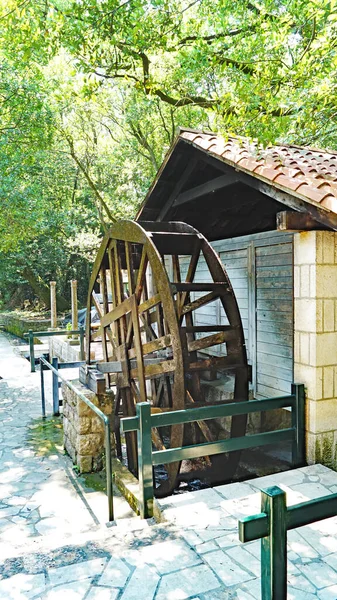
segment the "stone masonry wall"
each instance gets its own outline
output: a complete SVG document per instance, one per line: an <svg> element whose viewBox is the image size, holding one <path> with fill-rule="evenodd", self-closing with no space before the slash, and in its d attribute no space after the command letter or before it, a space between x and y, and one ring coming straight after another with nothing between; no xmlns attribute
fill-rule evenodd
<svg viewBox="0 0 337 600"><path fill-rule="evenodd" d="M6 331L21 338L23 338L24 333L27 333L30 329L34 331L43 331L47 330L50 325L50 320L46 319L29 319L29 317L20 316L18 313L13 311L14 312L1 313L1 323Z"/></svg>
<svg viewBox="0 0 337 600"><path fill-rule="evenodd" d="M294 373L296 382L306 384L306 450L308 463L322 463L330 467L337 468L337 233L324 231L313 231L294 234Z"/></svg>
<svg viewBox="0 0 337 600"><path fill-rule="evenodd" d="M76 393L62 384L63 407L64 447L81 473L86 472L98 471L102 469L103 463L102 459L104 451L104 425L102 420L80 399ZM114 395L112 391L108 391L104 394L98 396L76 380L72 382L90 401L107 415L113 415L113 409ZM114 441L112 435L112 448L114 451ZM111 423L111 428L113 432L113 423Z"/></svg>
<svg viewBox="0 0 337 600"><path fill-rule="evenodd" d="M65 336L57 336L48 338L49 342L49 353L50 357L56 357L62 362L76 362L81 360L80 355L80 348L79 341L70 340Z"/></svg>

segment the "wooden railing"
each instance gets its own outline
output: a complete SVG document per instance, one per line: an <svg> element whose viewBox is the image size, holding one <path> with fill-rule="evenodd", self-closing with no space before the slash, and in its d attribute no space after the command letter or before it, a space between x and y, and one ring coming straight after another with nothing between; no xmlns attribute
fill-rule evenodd
<svg viewBox="0 0 337 600"><path fill-rule="evenodd" d="M298 466L303 465L305 461L304 444L304 386L300 384L292 384L292 395L268 399L247 401L175 411L165 412L151 415L151 405L147 402L136 404L136 416L121 419L121 432L137 431L138 443L138 464L140 495L140 512L142 519L153 515L153 465L167 464L178 461L240 450L278 443L287 440L292 440L293 465ZM272 410L289 407L292 411L292 427L268 432L195 445L156 451L152 451L151 429L160 427L192 422Z"/></svg>
<svg viewBox="0 0 337 600"><path fill-rule="evenodd" d="M286 507L286 494L280 487L275 486L261 491L261 513L256 515L243 518L239 520L239 536L241 543L261 539L261 592L262 600L283 600L287 598L287 531L299 527L337 515L337 494L333 494L292 506Z"/></svg>

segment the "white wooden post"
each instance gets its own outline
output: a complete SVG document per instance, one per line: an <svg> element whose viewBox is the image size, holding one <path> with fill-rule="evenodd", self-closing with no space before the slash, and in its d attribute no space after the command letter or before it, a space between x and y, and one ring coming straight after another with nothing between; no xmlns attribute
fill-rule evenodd
<svg viewBox="0 0 337 600"><path fill-rule="evenodd" d="M71 296L72 318L72 329L77 331L78 327L78 314L77 293L77 280L71 280ZM77 338L77 335L72 337Z"/></svg>
<svg viewBox="0 0 337 600"><path fill-rule="evenodd" d="M50 294L51 314L51 329L56 329L57 327L57 316L56 295L56 282L51 280L50 285Z"/></svg>

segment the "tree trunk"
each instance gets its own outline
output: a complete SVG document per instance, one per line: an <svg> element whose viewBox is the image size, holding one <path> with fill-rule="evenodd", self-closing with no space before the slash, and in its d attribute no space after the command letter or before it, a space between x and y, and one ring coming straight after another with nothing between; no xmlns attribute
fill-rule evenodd
<svg viewBox="0 0 337 600"><path fill-rule="evenodd" d="M31 287L35 295L50 309L50 289L48 285L42 280L40 276L35 273L30 267L26 266L23 270L22 273L25 278ZM69 310L69 302L63 297L57 295L57 310L62 311Z"/></svg>

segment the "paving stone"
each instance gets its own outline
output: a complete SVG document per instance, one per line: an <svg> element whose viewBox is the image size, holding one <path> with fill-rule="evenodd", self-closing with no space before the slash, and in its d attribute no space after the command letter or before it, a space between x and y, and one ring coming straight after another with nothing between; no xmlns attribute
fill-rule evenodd
<svg viewBox="0 0 337 600"><path fill-rule="evenodd" d="M164 542L151 544L140 548L125 555L126 561L135 566L143 566L146 564L155 566L157 571L161 574L167 573L181 569L182 564L186 567L200 563L201 561L197 554L182 540L170 540Z"/></svg>
<svg viewBox="0 0 337 600"><path fill-rule="evenodd" d="M287 594L287 600L317 600L317 595L312 594L301 590L290 587L288 587Z"/></svg>
<svg viewBox="0 0 337 600"><path fill-rule="evenodd" d="M235 595L234 598L238 600L252 600L255 598L251 594L246 591L241 590L237 590Z"/></svg>
<svg viewBox="0 0 337 600"><path fill-rule="evenodd" d="M220 537L216 538L216 543L219 547L223 549L232 547L240 545L241 543L237 532L233 533L228 533L227 535Z"/></svg>
<svg viewBox="0 0 337 600"><path fill-rule="evenodd" d="M225 511L229 515L233 518L237 519L254 514L260 512L261 496L259 492L257 492L248 497L242 498L238 500L231 499L229 500L224 500L220 502L221 509Z"/></svg>
<svg viewBox="0 0 337 600"><path fill-rule="evenodd" d="M218 486L213 490L220 494L221 496L227 499L246 497L256 493L256 490L247 483L236 483L232 484L229 484Z"/></svg>
<svg viewBox="0 0 337 600"><path fill-rule="evenodd" d="M309 544L303 535L301 535L299 531L293 530L288 532L287 538L288 540L288 546L291 550L302 558L306 558L311 560L314 559L318 559L320 555L318 553L311 544ZM299 530L302 531L302 529Z"/></svg>
<svg viewBox="0 0 337 600"><path fill-rule="evenodd" d="M258 560L247 551L243 545L241 545L230 549L226 551L226 554L232 559L238 563L241 564L244 569L250 571L256 576L260 576L261 572L261 564L259 560Z"/></svg>
<svg viewBox="0 0 337 600"><path fill-rule="evenodd" d="M44 574L33 574L35 575L19 573L11 577L0 581L0 596L1 600L25 600L30 599L39 594L45 589L45 578Z"/></svg>
<svg viewBox="0 0 337 600"><path fill-rule="evenodd" d="M29 500L29 498L22 496L15 496L14 494L14 496L4 499L3 502L7 504L9 506L22 506L26 504Z"/></svg>
<svg viewBox="0 0 337 600"><path fill-rule="evenodd" d="M74 581L93 577L101 574L108 559L103 557L66 566L55 568L50 568L48 571L49 580L51 586L59 585Z"/></svg>
<svg viewBox="0 0 337 600"><path fill-rule="evenodd" d="M261 544L260 540L256 540L256 541L245 543L245 547L246 551L250 553L254 556L259 560L260 560L261 556Z"/></svg>
<svg viewBox="0 0 337 600"><path fill-rule="evenodd" d="M295 575L291 573L288 572L287 581L289 586L296 589L300 590L303 592L307 592L315 594L316 592L316 587L305 577L301 574L297 574Z"/></svg>
<svg viewBox="0 0 337 600"><path fill-rule="evenodd" d="M199 545L198 544L197 551L200 555L201 554L215 550L219 549L218 548L218 547L214 541L210 541Z"/></svg>
<svg viewBox="0 0 337 600"><path fill-rule="evenodd" d="M239 588L247 592L252 595L255 600L260 600L261 598L261 583L260 578L255 578L251 580L246 584L244 584Z"/></svg>
<svg viewBox="0 0 337 600"><path fill-rule="evenodd" d="M337 584L335 585L329 586L325 588L318 592L318 598L321 600L336 600L337 596Z"/></svg>
<svg viewBox="0 0 337 600"><path fill-rule="evenodd" d="M145 565L142 567L137 567L135 571L134 571L121 596L121 600L153 600L160 578L154 569L148 567Z"/></svg>
<svg viewBox="0 0 337 600"><path fill-rule="evenodd" d="M211 488L207 489L199 490L196 492L190 492L187 494L179 494L170 498L169 501L170 506L181 507L186 506L191 507L195 504L202 504L204 508L208 509L214 507L219 506L221 499L217 493ZM168 500L159 500L159 504L164 507Z"/></svg>
<svg viewBox="0 0 337 600"><path fill-rule="evenodd" d="M234 562L231 559L225 552L220 550L203 555L203 559L213 570L225 585L234 585L239 583L243 583L254 578L254 576L241 568Z"/></svg>
<svg viewBox="0 0 337 600"><path fill-rule="evenodd" d="M331 493L329 489L319 483L315 482L316 483L302 483L298 485L293 485L292 487L293 491L297 491L304 496L306 500L315 499L324 496L328 495Z"/></svg>
<svg viewBox="0 0 337 600"><path fill-rule="evenodd" d="M128 566L120 559L116 558L111 558L106 567L103 574L98 581L99 585L104 585L114 587L120 587L120 588L124 586L130 574L130 570Z"/></svg>
<svg viewBox="0 0 337 600"><path fill-rule="evenodd" d="M90 588L91 584L86 580L80 581L63 585L57 586L47 591L42 595L33 600L83 600L85 596Z"/></svg>
<svg viewBox="0 0 337 600"><path fill-rule="evenodd" d="M8 517L17 515L20 511L20 508L22 507L13 506L11 507L1 508L0 511L0 519L2 519Z"/></svg>
<svg viewBox="0 0 337 600"><path fill-rule="evenodd" d="M233 595L233 591L227 591L222 588L223 589L212 590L214 591L209 591L201 596L200 595L200 599L205 600L233 600L234 596ZM193 600L194 600L195 597L193 595Z"/></svg>
<svg viewBox="0 0 337 600"><path fill-rule="evenodd" d="M316 588L321 589L329 585L333 585L337 583L337 578L336 571L329 566L329 565L322 562L316 562L310 563L301 566L301 572Z"/></svg>
<svg viewBox="0 0 337 600"><path fill-rule="evenodd" d="M219 582L212 571L205 565L199 565L201 566L187 568L175 573L168 574L163 576L160 582L156 598L156 600L183 600L197 594L203 594L207 595L209 591L219 588L220 586Z"/></svg>
<svg viewBox="0 0 337 600"><path fill-rule="evenodd" d="M199 544L203 543L203 540L201 540L197 533L193 530L186 530L188 531L183 531L182 530L181 535L190 546L196 546Z"/></svg>
<svg viewBox="0 0 337 600"><path fill-rule="evenodd" d="M322 557L337 551L337 537L322 534L322 532L314 528L312 524L304 527L300 528L301 534L300 534L304 539L306 543L311 545L316 552Z"/></svg>
<svg viewBox="0 0 337 600"><path fill-rule="evenodd" d="M330 566L335 570L337 571L337 553L334 553L324 557L324 562L328 564ZM337 583L337 580L336 581Z"/></svg>
<svg viewBox="0 0 337 600"><path fill-rule="evenodd" d="M100 587L95 586L90 589L90 590L88 595L87 595L85 600L116 600L119 593L119 590L115 588L116 589L111 589Z"/></svg>
<svg viewBox="0 0 337 600"><path fill-rule="evenodd" d="M9 469L7 469L1 473L0 474L0 483L13 483L17 481L21 481L19 480L26 475L26 470L21 467L13 467Z"/></svg>

